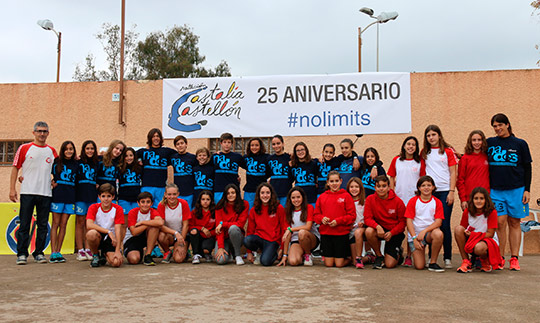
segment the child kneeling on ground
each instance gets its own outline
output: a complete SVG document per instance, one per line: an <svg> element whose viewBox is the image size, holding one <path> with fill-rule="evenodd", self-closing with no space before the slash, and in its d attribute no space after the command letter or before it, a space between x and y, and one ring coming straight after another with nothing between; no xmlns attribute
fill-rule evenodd
<svg viewBox="0 0 540 323"><path fill-rule="evenodd" d="M155 265L151 253L156 243L160 229L164 222L157 210L152 208L153 200L152 194L148 192L141 192L137 198L138 207L131 210L128 215L128 230L124 239L124 254L130 264L138 264L143 257L143 264L148 265ZM146 246L146 252L143 251Z"/></svg>
<svg viewBox="0 0 540 323"><path fill-rule="evenodd" d="M108 262L113 267L120 267L123 262L123 256L121 250L122 232L122 226L124 223L124 216L122 208L118 205L111 203L115 196L115 188L111 185L107 183L100 186L98 192L101 203L95 203L88 208L86 223L87 230L86 238L93 256L91 263L91 267L98 267ZM102 255L104 254L106 258L98 256L100 251Z"/></svg>
<svg viewBox="0 0 540 323"><path fill-rule="evenodd" d="M380 175L375 178L375 193L366 198L364 209L364 222L367 227L365 233L367 240L374 250L376 255L375 263L373 265L373 269L382 269L383 265L387 268L393 268L400 264L402 260L402 250L401 245L404 238L405 220L404 216L405 210L405 206L401 199L390 189L389 182L389 178L385 175ZM385 240L384 258L381 251L381 240Z"/></svg>
<svg viewBox="0 0 540 323"><path fill-rule="evenodd" d="M408 236L408 242L414 261L414 266L417 270L421 270L425 268L425 246L429 245L431 252L431 257L428 270L436 272L444 272L444 269L437 264L437 260L443 241L443 234L440 227L444 218L443 203L432 195L436 189L434 181L430 176L422 176L417 183L416 197L411 198L406 208L405 216L407 224Z"/></svg>

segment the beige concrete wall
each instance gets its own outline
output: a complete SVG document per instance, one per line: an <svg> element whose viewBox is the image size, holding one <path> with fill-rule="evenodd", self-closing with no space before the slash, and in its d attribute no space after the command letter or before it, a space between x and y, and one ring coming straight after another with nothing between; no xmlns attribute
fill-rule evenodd
<svg viewBox="0 0 540 323"><path fill-rule="evenodd" d="M132 146L145 146L147 131L152 127L161 127L162 81L128 81L125 85L125 126L118 124L118 102L112 102L112 93L118 92L118 82L18 84L0 84L0 112L4 121L0 131L0 140L32 138L31 132L33 123L39 120L46 120L52 128L48 143L58 148L62 141L69 139L74 141L78 149L84 140L93 138L99 146L107 146L112 139L120 139ZM412 133L422 141L423 131L428 124L436 124L440 126L447 141L455 147L457 151L462 152L469 132L474 129L481 129L489 136L494 136L489 121L493 114L502 112L508 115L516 136L527 139L533 156L533 183L531 191L532 207L536 207L536 200L540 195L540 181L536 180L540 171L540 137L536 132L540 123L540 94L536 89L540 88L540 70L516 70L512 71L461 72L441 73L413 73L411 78ZM377 148L386 167L398 152L402 141L408 134L394 135L366 135L358 140L355 147L357 152L362 154L364 149L371 146ZM301 140L307 143L313 155L319 155L325 143L330 142L338 147L341 140L346 137L356 140L355 135L350 136L286 137L286 150L291 151L295 142ZM0 187L0 202L8 202L10 167L0 167L0 182L6 183ZM525 246L527 252L540 252L540 234L533 232L526 235ZM189 149L192 153L199 147L209 143L206 139L189 140ZM461 214L459 207L454 207L453 222L457 224ZM165 145L172 146L172 142L168 139Z"/></svg>

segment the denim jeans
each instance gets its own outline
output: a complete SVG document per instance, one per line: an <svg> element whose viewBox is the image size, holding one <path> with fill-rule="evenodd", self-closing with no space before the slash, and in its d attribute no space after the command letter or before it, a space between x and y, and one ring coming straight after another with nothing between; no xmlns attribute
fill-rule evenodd
<svg viewBox="0 0 540 323"><path fill-rule="evenodd" d="M443 244L444 255L443 256L444 259L452 259L452 242L451 223L451 219L453 204L449 206L446 201L449 191L436 191L432 194L441 201L443 206L444 215L444 219L440 228L444 235Z"/></svg>
<svg viewBox="0 0 540 323"><path fill-rule="evenodd" d="M26 194L20 194L20 204L19 219L20 223L19 228L16 234L17 240L17 256L23 255L28 257L28 249L30 241L29 233L33 212L35 206L36 212L36 221L37 225L35 245L35 250L32 255L35 257L40 254L43 254L48 233L48 221L50 209L50 206L52 198L46 196Z"/></svg>
<svg viewBox="0 0 540 323"><path fill-rule="evenodd" d="M256 251L261 249L261 254L260 261L263 266L271 266L277 258L277 251L280 245L276 242L272 242L264 239L256 235L249 235L244 238L244 244L249 250Z"/></svg>
<svg viewBox="0 0 540 323"><path fill-rule="evenodd" d="M225 257L225 259L221 260L215 260L219 265L223 265L227 263L230 257L241 256L241 247L243 239L243 234L241 229L237 225L232 225L228 230L229 238L224 240L224 249L229 253L229 257ZM216 240L215 247L216 253L219 248Z"/></svg>

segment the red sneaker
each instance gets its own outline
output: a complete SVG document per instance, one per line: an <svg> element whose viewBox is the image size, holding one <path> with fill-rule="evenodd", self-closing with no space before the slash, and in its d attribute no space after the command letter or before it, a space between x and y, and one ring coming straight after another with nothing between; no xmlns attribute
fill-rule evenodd
<svg viewBox="0 0 540 323"><path fill-rule="evenodd" d="M480 270L483 272L490 272L492 271L492 267L487 258L480 258L481 266Z"/></svg>
<svg viewBox="0 0 540 323"><path fill-rule="evenodd" d="M504 257L503 259L502 257L502 262L500 264L493 267L494 270L500 270L504 269L505 261Z"/></svg>
<svg viewBox="0 0 540 323"><path fill-rule="evenodd" d="M520 271L520 267L519 262L517 257L511 257L510 262L509 270L516 271Z"/></svg>
<svg viewBox="0 0 540 323"><path fill-rule="evenodd" d="M457 269L457 272L460 273L467 273L472 272L472 265L470 260L468 259L463 259L461 266Z"/></svg>

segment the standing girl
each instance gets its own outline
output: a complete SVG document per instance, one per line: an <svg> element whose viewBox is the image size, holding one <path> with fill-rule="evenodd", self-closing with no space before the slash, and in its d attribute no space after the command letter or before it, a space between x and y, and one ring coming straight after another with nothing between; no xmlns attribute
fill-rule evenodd
<svg viewBox="0 0 540 323"><path fill-rule="evenodd" d="M280 205L273 187L269 184L265 182L257 186L256 196L254 202L254 206L250 211L248 219L248 226L246 236L244 239L244 244L248 250L247 258L252 264L255 260L252 251L256 251L261 250L259 261L263 266L271 266L277 258L277 254L284 231L287 227L284 208Z"/></svg>
<svg viewBox="0 0 540 323"><path fill-rule="evenodd" d="M198 265L203 254L207 262L211 262L211 253L214 247L215 241L215 204L213 198L213 194L209 191L202 191L199 195L196 201L189 224L190 229L189 236L194 256L191 262Z"/></svg>
<svg viewBox="0 0 540 323"><path fill-rule="evenodd" d="M275 190L281 205L286 206L287 195L291 187L290 172L290 155L284 152L284 141L282 135L275 135L272 139L272 147L275 153L268 157L268 169L270 177L270 183L274 188Z"/></svg>
<svg viewBox="0 0 540 323"><path fill-rule="evenodd" d="M375 193L375 183L374 178L379 175L386 175L385 171L380 160L379 155L376 149L372 147L365 149L362 165L362 168L360 172L360 176L365 189L366 197L370 195Z"/></svg>
<svg viewBox="0 0 540 323"><path fill-rule="evenodd" d="M467 208L463 212L460 224L454 230L456 240L462 259L462 264L456 271L460 273L467 273L472 271L472 264L468 254L471 253L479 257L482 265L481 270L485 272L489 272L493 269L499 269L502 259L498 250L498 239L496 231L498 223L497 218L497 212L487 190L482 187L477 187L472 190ZM473 237L477 234L483 234L483 238L479 239ZM495 259L492 267L490 259Z"/></svg>
<svg viewBox="0 0 540 323"><path fill-rule="evenodd" d="M319 230L321 234L321 247L324 260L325 266L330 267L341 267L346 266L349 262L348 257L350 253L349 238L351 227L356 218L356 213L353 199L345 190L340 188L342 181L340 174L336 171L331 171L328 175L327 184L330 189L323 193L317 201L314 216L315 222L320 224Z"/></svg>
<svg viewBox="0 0 540 323"><path fill-rule="evenodd" d="M452 256L451 221L451 217L454 200L454 194L456 185L457 171L457 162L453 151L448 143L444 139L440 128L436 125L430 125L425 129L424 136L424 146L421 152L421 157L425 160L426 168L426 175L432 177L435 183L437 190L432 194L442 202L444 213L444 219L441 228L444 235L443 247L444 251L443 255L444 259L445 268L452 268L451 258Z"/></svg>
<svg viewBox="0 0 540 323"><path fill-rule="evenodd" d="M527 141L515 137L509 120L506 115L500 113L492 116L491 123L497 137L487 138L491 194L492 199L499 216L497 232L501 242L500 252L503 257L507 239L506 231L508 226L508 239L510 243L511 256L509 270L520 270L518 258L518 253L520 246L520 220L529 215L530 188L532 175L532 160ZM503 261L501 267L505 266Z"/></svg>
<svg viewBox="0 0 540 323"><path fill-rule="evenodd" d="M322 155L322 161L318 162L319 170L318 175L317 190L318 198L326 189L326 183L328 174L330 171L338 169L339 164L339 160L334 157L335 153L335 147L332 143L328 143L324 145Z"/></svg>
<svg viewBox="0 0 540 323"><path fill-rule="evenodd" d="M187 242L187 237L189 225L189 221L191 217L189 206L185 200L179 198L179 190L175 183L168 183L165 188L165 192L163 200L159 204L157 210L160 216L164 219L164 223L160 230L158 238L158 242L164 251L162 262L169 263L171 258L177 263L182 263L186 258L188 246ZM173 245L173 252L169 249Z"/></svg>
<svg viewBox="0 0 540 323"><path fill-rule="evenodd" d="M53 183L51 210L52 214L52 223L50 235L51 241L51 255L49 261L52 263L66 262L65 258L60 253L65 235L67 223L70 215L75 214L75 203L76 199L75 180L78 168L78 164L75 160L76 150L72 141L65 141L62 145L58 156L55 160L52 169Z"/></svg>
<svg viewBox="0 0 540 323"><path fill-rule="evenodd" d="M441 272L445 271L437 264L437 260L443 241L443 232L439 229L442 224L444 214L442 202L433 196L433 193L436 189L433 179L429 176L422 176L417 183L417 196L410 199L405 212L405 217L407 222L408 238L408 243L414 259L414 265L417 270L421 270L425 268L425 246L430 246L430 262L428 266L428 271Z"/></svg>
<svg viewBox="0 0 540 323"><path fill-rule="evenodd" d="M96 182L98 163L97 147L94 141L88 140L83 142L79 159L76 180L76 195L75 212L76 216L75 239L76 249L78 249L76 259L80 261L92 260L93 256L89 245L86 240L86 216L90 205L95 203L97 194L96 186Z"/></svg>
<svg viewBox="0 0 540 323"><path fill-rule="evenodd" d="M251 138L247 144L246 153L243 158L246 171L246 183L243 188L244 194L244 198L252 207L255 197L255 192L259 184L266 181L268 177L266 169L267 169L268 156L263 141L259 138Z"/></svg>
<svg viewBox="0 0 540 323"><path fill-rule="evenodd" d="M317 182L318 166L316 161L310 156L308 146L303 142L299 142L294 145L293 153L290 164L291 164L291 174L290 172L291 179L295 184L295 186L299 186L303 188L307 196L308 203L314 205L317 199Z"/></svg>
<svg viewBox="0 0 540 323"><path fill-rule="evenodd" d="M356 212L356 219L349 234L349 242L354 266L358 269L364 269L364 263L362 257L362 253L364 248L365 234L364 215L365 191L361 180L357 177L352 177L347 184L347 191L353 199Z"/></svg>
<svg viewBox="0 0 540 323"><path fill-rule="evenodd" d="M356 153L353 149L354 148L354 144L352 140L348 138L344 138L340 143L340 147L342 154L337 157L338 169L339 173L343 180L342 183L342 188L344 188L348 182L352 177L360 177L360 173L359 171L363 160L362 156L358 157Z"/></svg>
<svg viewBox="0 0 540 323"><path fill-rule="evenodd" d="M419 151L419 144L417 138L413 136L408 136L402 143L400 154L393 159L388 170L387 176L388 174L390 181L390 188L394 190L397 196L407 205L410 199L415 196L415 190L418 179L426 174L424 160L420 158ZM407 255L403 264L403 266L412 267L411 250L407 243Z"/></svg>
<svg viewBox="0 0 540 323"><path fill-rule="evenodd" d="M119 172L118 165L122 164L123 162L124 153L126 146L121 140L113 140L110 144L106 152L100 159L97 176L97 184L101 185L105 183L110 183L116 190L117 184L117 180Z"/></svg>
<svg viewBox="0 0 540 323"><path fill-rule="evenodd" d="M132 147L128 147L125 152L124 161L119 166L119 179L118 204L123 208L125 216L134 208L138 207L137 198L140 192L141 182L141 168L136 159L135 160L136 152Z"/></svg>
<svg viewBox="0 0 540 323"><path fill-rule="evenodd" d="M484 133L480 130L474 130L469 134L465 148L465 153L460 160L458 164L458 175L456 184L460 198L462 211L468 207L467 202L473 189L477 187L485 187L489 192L489 168L487 154L487 142Z"/></svg>
<svg viewBox="0 0 540 323"><path fill-rule="evenodd" d="M288 192L287 201L285 209L285 220L288 227L284 232L282 239L283 247L283 256L278 266L284 266L288 264L292 266L300 265L303 261L304 266L313 266L313 259L311 253L318 245L320 240L320 235L313 223L313 219L314 209L307 201L306 195L302 188L298 187L294 187Z"/></svg>
<svg viewBox="0 0 540 323"><path fill-rule="evenodd" d="M249 205L247 201L243 200L240 194L240 190L236 184L229 184L225 187L222 199L217 203L216 210L216 236L215 259L218 265L226 265L230 257L234 256L237 265L245 265L241 255L241 247L244 234L244 228L248 215Z"/></svg>
<svg viewBox="0 0 540 323"><path fill-rule="evenodd" d="M197 165L193 167L194 182L195 184L193 194L193 200L197 200L201 192L205 190L213 192L214 176L214 168L210 158L210 151L205 147L197 149L196 153Z"/></svg>

